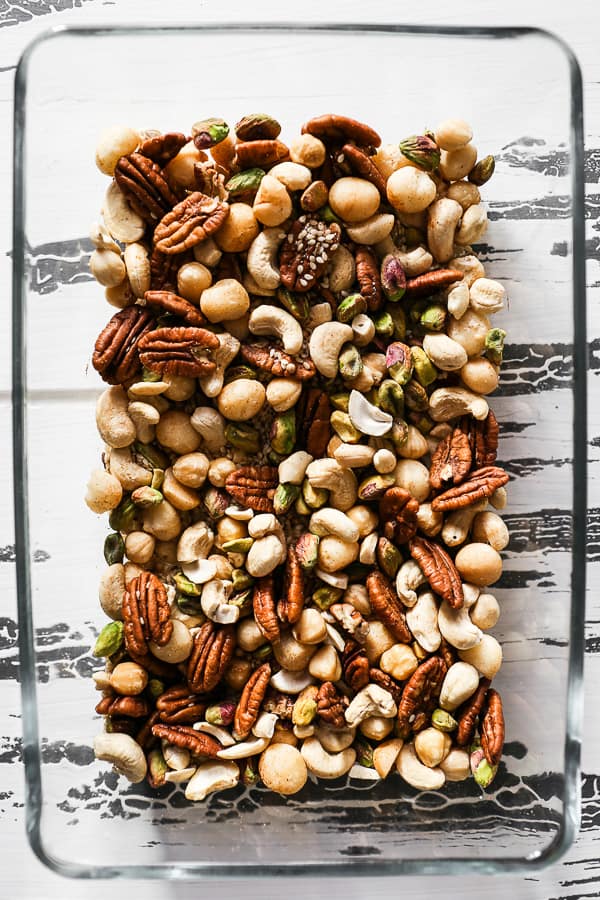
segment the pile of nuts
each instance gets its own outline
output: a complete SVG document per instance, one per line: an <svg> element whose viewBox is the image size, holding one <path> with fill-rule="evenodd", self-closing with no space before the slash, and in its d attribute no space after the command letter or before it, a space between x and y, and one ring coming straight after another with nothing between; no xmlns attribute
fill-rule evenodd
<svg viewBox="0 0 600 900"><path fill-rule="evenodd" d="M86 500L93 512L110 514L99 602L109 619L93 650L107 665L94 675L106 730L95 739L95 752L133 782L183 783L190 801L239 784L261 784L285 796L300 791L309 777L380 779L395 771L415 789L433 790L472 775L482 788L491 784L503 753L504 721L500 696L490 685L503 660L500 644L489 632L499 617L499 605L488 589L500 576L509 533L495 510L505 507L507 474L495 464L499 428L485 397L497 387L505 333L489 321L504 306L505 289L486 275L472 248L488 226L479 190L494 172L493 156L478 160L469 125L458 119L444 121L435 130L387 146L370 126L332 113L311 119L288 144L281 140L279 123L267 114L250 114L231 129L218 117L193 124L191 135L113 128L100 138L96 165L111 178L102 207L103 224L93 226L91 269L117 311L97 339L91 362L108 386L97 402L96 421L104 446L103 467L91 475Z"/></svg>

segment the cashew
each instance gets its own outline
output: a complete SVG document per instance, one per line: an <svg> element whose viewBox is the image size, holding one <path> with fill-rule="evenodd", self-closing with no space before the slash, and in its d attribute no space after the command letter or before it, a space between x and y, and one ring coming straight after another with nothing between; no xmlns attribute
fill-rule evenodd
<svg viewBox="0 0 600 900"><path fill-rule="evenodd" d="M356 751L350 747L337 753L328 753L323 747L317 738L313 737L304 741L300 750L308 769L320 778L331 779L340 777L348 772L354 764L356 757Z"/></svg>
<svg viewBox="0 0 600 900"><path fill-rule="evenodd" d="M441 636L438 626L438 607L434 595L428 590L419 595L415 605L409 609L406 615L407 625L422 648L429 653L435 652L439 648L441 641Z"/></svg>
<svg viewBox="0 0 600 900"><path fill-rule="evenodd" d="M267 226L279 226L292 214L292 204L290 194L283 183L267 173L262 179L255 197L252 209L255 217L259 222Z"/></svg>
<svg viewBox="0 0 600 900"><path fill-rule="evenodd" d="M253 735L257 737L271 739L274 733L275 727L278 717L276 714L267 712L261 712L252 728Z"/></svg>
<svg viewBox="0 0 600 900"><path fill-rule="evenodd" d="M391 232L395 222L395 218L393 214L387 213L376 213L368 218L355 224L346 226L346 231L349 238L357 244L370 245L377 244L386 238Z"/></svg>
<svg viewBox="0 0 600 900"><path fill-rule="evenodd" d="M127 245L124 252L124 261L127 273L127 277L132 291L136 298L143 298L146 291L150 290L150 263L148 249L141 243L135 242Z"/></svg>
<svg viewBox="0 0 600 900"><path fill-rule="evenodd" d="M454 387L452 388L439 388L433 391L429 399L429 413L432 419L437 422L444 422L470 413L476 420L484 420L487 416L490 409L485 399L463 388Z"/></svg>
<svg viewBox="0 0 600 900"><path fill-rule="evenodd" d="M483 634L481 640L475 647L459 651L460 658L473 666L485 677L493 679L499 670L501 666L503 656L501 644L490 634Z"/></svg>
<svg viewBox="0 0 600 900"><path fill-rule="evenodd" d="M308 319L305 326L308 331L311 331L319 325L328 322L332 321L333 313L331 305L327 302L323 302L321 303L317 303L311 306Z"/></svg>
<svg viewBox="0 0 600 900"><path fill-rule="evenodd" d="M357 496L357 483L356 478L352 470L342 467L335 459L319 459L309 464L306 471L306 475L312 487L318 487L327 489L331 492L329 498L331 506L344 512L350 509L355 504Z"/></svg>
<svg viewBox="0 0 600 900"><path fill-rule="evenodd" d="M326 751L330 753L337 753L349 747L354 741L356 730L355 728L349 728L335 729L327 725L319 725L315 727L315 737Z"/></svg>
<svg viewBox="0 0 600 900"><path fill-rule="evenodd" d="M312 533L320 536L333 535L347 542L356 542L359 538L359 529L351 519L341 511L329 507L325 507L312 514L309 523L309 529Z"/></svg>
<svg viewBox="0 0 600 900"><path fill-rule="evenodd" d="M146 758L142 749L130 735L114 732L112 733L101 733L94 738L93 746L95 755L98 760L110 762L116 772L123 775L132 783L139 783L144 780L147 770Z"/></svg>
<svg viewBox="0 0 600 900"><path fill-rule="evenodd" d="M169 770L165 772L164 779L166 783L184 783L190 780L196 771L196 766L192 766L178 770Z"/></svg>
<svg viewBox="0 0 600 900"><path fill-rule="evenodd" d="M213 580L219 575L215 559L198 559L193 562L182 563L181 568L184 575L195 584L200 585Z"/></svg>
<svg viewBox="0 0 600 900"><path fill-rule="evenodd" d="M246 568L249 574L255 577L263 577L269 574L279 565L285 562L287 554L286 546L279 534L267 534L266 536L254 541L250 549L246 558Z"/></svg>
<svg viewBox="0 0 600 900"><path fill-rule="evenodd" d="M216 335L219 341L219 347L212 351L211 355L211 359L216 365L216 369L210 374L199 378L198 380L201 388L206 396L212 398L217 396L221 391L224 381L225 369L238 353L240 346L240 342L233 336L227 332Z"/></svg>
<svg viewBox="0 0 600 900"><path fill-rule="evenodd" d="M282 484L291 484L300 485L304 479L307 467L312 462L313 458L310 454L301 450L292 454L280 463L278 469L279 482Z"/></svg>
<svg viewBox="0 0 600 900"><path fill-rule="evenodd" d="M390 693L382 688L375 684L369 684L355 695L345 712L345 718L349 727L355 727L370 716L380 716L388 719L396 715L397 707Z"/></svg>
<svg viewBox="0 0 600 900"><path fill-rule="evenodd" d="M448 310L455 320L459 320L465 313L469 305L470 297L468 284L463 280L452 285L448 291L447 298L447 306Z"/></svg>
<svg viewBox="0 0 600 900"><path fill-rule="evenodd" d="M231 593L233 587L231 582L216 579L205 584L202 590L201 599L201 607L206 616L213 621L219 624L231 624L235 622L239 619L240 610L238 606L228 603L228 599Z"/></svg>
<svg viewBox="0 0 600 900"><path fill-rule="evenodd" d="M139 401L135 401L128 404L128 414L135 426L137 440L145 444L150 443L154 440L155 434L155 427L160 419L160 414L156 408L150 404Z"/></svg>
<svg viewBox="0 0 600 900"><path fill-rule="evenodd" d="M117 240L126 243L132 243L141 240L145 234L146 226L144 221L130 206L127 200L114 180L109 185L106 192L102 209L103 216L106 227L111 236Z"/></svg>
<svg viewBox="0 0 600 900"><path fill-rule="evenodd" d="M497 623L500 613L500 608L498 602L494 596L490 594L481 594L470 611L471 620L474 625L483 630L491 628Z"/></svg>
<svg viewBox="0 0 600 900"><path fill-rule="evenodd" d="M136 431L135 426L127 410L128 400L126 393L120 385L109 386L99 397L96 406L96 422L99 433L103 441L113 448L123 448L129 446L136 439Z"/></svg>
<svg viewBox="0 0 600 900"><path fill-rule="evenodd" d="M377 532L372 532L363 539L361 543L359 555L359 561L365 565L375 565L376 559L376 552L379 536Z"/></svg>
<svg viewBox="0 0 600 900"><path fill-rule="evenodd" d="M419 790L439 790L445 782L444 772L439 767L429 768L419 761L413 744L413 743L403 745L396 762L396 768L399 775L410 785Z"/></svg>
<svg viewBox="0 0 600 900"><path fill-rule="evenodd" d="M354 344L359 347L367 346L371 341L375 334L375 326L373 320L365 314L359 314L353 318L351 323L352 333L352 339Z"/></svg>
<svg viewBox="0 0 600 900"><path fill-rule="evenodd" d="M276 226L275 228L266 228L258 234L250 246L247 255L247 269L259 288L267 290L275 290L281 282L277 258L279 247L285 237L285 232Z"/></svg>
<svg viewBox="0 0 600 900"><path fill-rule="evenodd" d="M338 360L343 344L352 340L353 335L352 328L348 325L338 322L326 322L316 326L312 333L309 342L309 353L319 372L327 378L333 378L337 375L338 365Z"/></svg>
<svg viewBox="0 0 600 900"><path fill-rule="evenodd" d="M268 513L262 513L254 516L248 523L248 534L254 539L262 538L269 534L275 534L282 538L284 538L283 529L279 521L275 515Z"/></svg>
<svg viewBox="0 0 600 900"><path fill-rule="evenodd" d="M114 620L123 620L122 607L122 602L125 589L125 571L124 566L120 563L115 563L103 571L99 585L99 599L102 609L107 616Z"/></svg>
<svg viewBox="0 0 600 900"><path fill-rule="evenodd" d="M91 242L96 249L109 250L119 254L121 251L119 246L111 237L107 230L101 223L96 222L91 225L89 237Z"/></svg>
<svg viewBox="0 0 600 900"><path fill-rule="evenodd" d="M431 254L424 246L421 245L407 252L401 252L394 248L392 252L395 258L399 261L408 277L415 277L428 271L433 266L433 258Z"/></svg>
<svg viewBox="0 0 600 900"><path fill-rule="evenodd" d="M230 760L243 759L261 753L269 745L270 739L265 737L254 737L247 740L222 749L217 752L217 758L221 759Z"/></svg>
<svg viewBox="0 0 600 900"><path fill-rule="evenodd" d="M223 416L215 409L211 407L197 407L191 417L190 422L194 429L201 435L205 448L212 454L218 453L226 444L225 431L225 421Z"/></svg>
<svg viewBox="0 0 600 900"><path fill-rule="evenodd" d="M369 402L362 393L356 390L352 390L350 394L348 412L353 425L364 434L375 436L382 436L390 431L393 424L393 416L383 411Z"/></svg>
<svg viewBox="0 0 600 900"><path fill-rule="evenodd" d="M282 668L271 677L270 681L270 685L279 691L294 695L300 693L313 682L313 678L307 670L293 671ZM310 648L312 652L315 648Z"/></svg>
<svg viewBox="0 0 600 900"><path fill-rule="evenodd" d="M428 210L428 216L427 235L429 248L437 262L446 262L451 259L453 253L454 237L457 226L463 214L462 208L458 202L447 198L443 198L432 203Z"/></svg>
<svg viewBox="0 0 600 900"><path fill-rule="evenodd" d="M462 345L441 333L434 334L426 334L423 340L423 349L427 355L436 366L444 371L455 371L462 368L466 364L468 359L467 354Z"/></svg>
<svg viewBox="0 0 600 900"><path fill-rule="evenodd" d="M339 245L337 249L332 255L327 266L326 273L329 283L329 289L336 293L340 291L350 290L355 280L355 262L353 254L343 245Z"/></svg>
<svg viewBox="0 0 600 900"><path fill-rule="evenodd" d="M187 800L196 801L202 801L211 793L228 789L237 786L240 775L240 771L236 763L232 761L224 761L210 760L199 765L186 787L185 796Z"/></svg>
<svg viewBox="0 0 600 900"><path fill-rule="evenodd" d="M471 308L477 312L487 315L499 312L503 309L506 293L502 284L495 280L483 277L475 280L471 286L469 291Z"/></svg>
<svg viewBox="0 0 600 900"><path fill-rule="evenodd" d="M471 696L479 686L479 673L474 665L464 662L455 662L448 670L443 682L440 694L439 703L440 707L451 712Z"/></svg>
<svg viewBox="0 0 600 900"><path fill-rule="evenodd" d="M374 767L381 778L386 778L394 765L403 746L403 740L398 738L393 738L377 746L373 753L373 761Z"/></svg>
<svg viewBox="0 0 600 900"><path fill-rule="evenodd" d="M221 743L223 747L233 746L235 744L235 740L229 732L224 728L205 721L201 721L193 723L194 730L211 735Z"/></svg>
<svg viewBox="0 0 600 900"><path fill-rule="evenodd" d="M250 315L249 324L250 331L254 334L262 336L277 336L281 341L285 352L294 355L300 352L303 342L303 333L299 322L289 313L277 307L264 304L257 307Z"/></svg>
<svg viewBox="0 0 600 900"><path fill-rule="evenodd" d="M463 606L469 610L477 601L481 593L481 589L477 585L467 582L462 582L464 601Z"/></svg>
<svg viewBox="0 0 600 900"><path fill-rule="evenodd" d="M462 544L467 538L473 521L475 517L487 504L487 499L485 499L469 506L451 511L446 517L441 532L442 538L446 545L452 547Z"/></svg>
<svg viewBox="0 0 600 900"><path fill-rule="evenodd" d="M438 615L438 626L442 635L448 643L460 650L471 648L480 642L483 636L481 631L472 621L469 614L469 610L464 607L457 609L452 608L447 601L443 601L440 607Z"/></svg>
<svg viewBox="0 0 600 900"><path fill-rule="evenodd" d="M487 230L488 222L486 209L483 204L472 204L463 213L462 220L460 226L457 230L455 236L455 243L461 245L470 245L475 243L480 240Z"/></svg>
<svg viewBox="0 0 600 900"><path fill-rule="evenodd" d="M185 563L192 563L199 559L206 559L211 551L214 541L214 534L208 527L205 522L201 521L189 527L182 533L177 545L177 561Z"/></svg>
<svg viewBox="0 0 600 900"><path fill-rule="evenodd" d="M150 485L152 478L152 472L135 462L132 454L131 447L123 448L111 449L108 461L108 471L117 478L126 491L132 491L139 487Z"/></svg>
<svg viewBox="0 0 600 900"><path fill-rule="evenodd" d="M374 449L364 444L355 444L341 443L334 451L333 456L340 465L349 468L362 468L370 464L375 454Z"/></svg>

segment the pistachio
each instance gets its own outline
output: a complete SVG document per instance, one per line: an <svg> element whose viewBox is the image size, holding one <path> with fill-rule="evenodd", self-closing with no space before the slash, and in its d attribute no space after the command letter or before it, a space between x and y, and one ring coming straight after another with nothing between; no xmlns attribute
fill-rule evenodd
<svg viewBox="0 0 600 900"><path fill-rule="evenodd" d="M244 422L237 422L235 423L229 422L225 429L225 436L228 444L239 450L249 454L254 454L259 452L260 444L260 436L257 430L252 426Z"/></svg>
<svg viewBox="0 0 600 900"><path fill-rule="evenodd" d="M208 723L217 726L228 726L232 724L235 714L237 704L233 701L227 701L225 700L208 707L205 712L205 718Z"/></svg>
<svg viewBox="0 0 600 900"><path fill-rule="evenodd" d="M137 513L137 508L130 498L126 497L121 502L109 515L109 524L115 531L126 532L134 530L135 524L135 520Z"/></svg>
<svg viewBox="0 0 600 900"><path fill-rule="evenodd" d="M495 365L501 365L503 359L504 341L507 332L502 329L498 328L493 328L488 331L485 338L485 347L484 352L488 359Z"/></svg>
<svg viewBox="0 0 600 900"><path fill-rule="evenodd" d="M406 336L406 315L402 306L395 304L388 310L394 324L394 331L393 336L396 341L403 341Z"/></svg>
<svg viewBox="0 0 600 900"><path fill-rule="evenodd" d="M281 132L281 126L279 122L270 115L263 113L254 113L244 116L235 126L235 131L237 138L241 141L268 140L273 140L277 138Z"/></svg>
<svg viewBox="0 0 600 900"><path fill-rule="evenodd" d="M223 119L215 117L211 117L194 123L192 127L192 136L196 147L200 150L208 149L221 142L229 136L229 127Z"/></svg>
<svg viewBox="0 0 600 900"><path fill-rule="evenodd" d="M196 584L194 583L182 573L176 573L174 579L177 590L188 597L200 597L200 590Z"/></svg>
<svg viewBox="0 0 600 900"><path fill-rule="evenodd" d="M94 657L106 657L111 656L119 650L123 643L124 627L123 622L119 621L113 621L104 626L97 638L92 652Z"/></svg>
<svg viewBox="0 0 600 900"><path fill-rule="evenodd" d="M309 508L309 510L318 509L326 504L330 495L326 489L313 486L307 477L302 483L302 497Z"/></svg>
<svg viewBox="0 0 600 900"><path fill-rule="evenodd" d="M306 296L302 294L296 294L283 287L279 287L277 293L277 298L283 307L295 318L302 323L306 322L309 316L310 308L308 300Z"/></svg>
<svg viewBox="0 0 600 900"><path fill-rule="evenodd" d="M402 386L394 380L390 379L385 379L380 385L377 390L376 399L376 404L380 409L394 417L394 419L402 417L404 412L404 392Z"/></svg>
<svg viewBox="0 0 600 900"><path fill-rule="evenodd" d="M244 554L248 553L254 542L253 538L248 537L246 538L239 538L224 542L221 546L222 550L227 553L240 553Z"/></svg>
<svg viewBox="0 0 600 900"><path fill-rule="evenodd" d="M143 509L156 506L163 501L163 496L161 492L147 485L135 489L131 495L131 501L138 507Z"/></svg>
<svg viewBox="0 0 600 900"><path fill-rule="evenodd" d="M440 304L432 304L424 309L420 316L419 320L422 327L426 329L438 332L444 329L446 318L446 308Z"/></svg>
<svg viewBox="0 0 600 900"><path fill-rule="evenodd" d="M160 747L151 749L148 754L147 759L148 769L147 776L151 786L155 789L165 784L165 776L169 769L161 748Z"/></svg>
<svg viewBox="0 0 600 900"><path fill-rule="evenodd" d="M473 775L476 782L481 788L488 788L497 774L498 766L493 766L487 761L485 757L479 741L477 739L470 748L470 764Z"/></svg>
<svg viewBox="0 0 600 900"><path fill-rule="evenodd" d="M336 319L343 323L351 323L355 316L366 313L367 309L367 303L364 297L359 293L354 293L345 298L339 305L336 311Z"/></svg>
<svg viewBox="0 0 600 900"><path fill-rule="evenodd" d="M104 544L104 556L105 560L109 566L118 563L122 563L125 550L125 543L120 533L114 532L106 536Z"/></svg>
<svg viewBox="0 0 600 900"><path fill-rule="evenodd" d="M273 507L276 515L281 515L287 513L298 498L300 494L300 486L287 483L289 484L279 484L276 490L273 500Z"/></svg>
<svg viewBox="0 0 600 900"><path fill-rule="evenodd" d="M384 310L373 315L373 321L377 335L381 337L389 338L393 336L395 327L394 325L394 321L389 311Z"/></svg>
<svg viewBox="0 0 600 900"><path fill-rule="evenodd" d="M331 415L330 422L333 429L340 439L346 443L357 443L362 439L362 434L359 429L355 427L348 412L344 412L340 410L335 410ZM348 396L348 405L349 403L349 394Z"/></svg>
<svg viewBox="0 0 600 900"><path fill-rule="evenodd" d="M376 553L378 565L388 577L394 579L402 562L402 555L396 546L384 536L378 538Z"/></svg>
<svg viewBox="0 0 600 900"><path fill-rule="evenodd" d="M432 725L439 730L443 732L449 733L455 730L458 724L456 720L449 712L440 708L436 708L432 714L431 719Z"/></svg>
<svg viewBox="0 0 600 900"><path fill-rule="evenodd" d="M327 610L343 596L343 589L332 586L318 587L312 594L312 600L319 609L323 611Z"/></svg>
<svg viewBox="0 0 600 900"><path fill-rule="evenodd" d="M305 531L298 539L295 546L295 550L296 556L301 567L306 571L310 571L316 566L318 558L318 549L320 540L319 536Z"/></svg>
<svg viewBox="0 0 600 900"><path fill-rule="evenodd" d="M406 287L406 273L399 259L392 254L387 254L382 260L380 273L382 288L387 298L390 302L395 303L402 299L405 293Z"/></svg>
<svg viewBox="0 0 600 900"><path fill-rule="evenodd" d="M281 413L274 417L271 428L270 441L272 449L283 456L288 456L293 450L296 440L296 433L295 410L293 408L285 412Z"/></svg>
<svg viewBox="0 0 600 900"><path fill-rule="evenodd" d="M210 486L204 493L202 499L205 507L211 518L216 520L224 516L229 503L229 499L227 495L215 487Z"/></svg>
<svg viewBox="0 0 600 900"><path fill-rule="evenodd" d="M318 687L315 685L309 685L300 692L295 701L292 712L292 721L294 725L301 726L305 726L311 724L315 718L317 713L317 701Z"/></svg>
<svg viewBox="0 0 600 900"><path fill-rule="evenodd" d="M374 769L373 748L364 738L359 737L354 740L353 746L356 752L356 763L361 766Z"/></svg>
<svg viewBox="0 0 600 900"><path fill-rule="evenodd" d="M408 137L399 143L399 148L402 154L414 164L430 172L432 172L439 167L440 161L440 149L433 139L428 135L418 135Z"/></svg>
<svg viewBox="0 0 600 900"><path fill-rule="evenodd" d="M424 387L426 387L434 382L438 376L438 372L425 351L422 347L412 347L412 356L414 368L414 375L418 382Z"/></svg>
<svg viewBox="0 0 600 900"><path fill-rule="evenodd" d="M363 369L363 364L361 355L356 346L349 344L342 351L338 359L338 369L343 379L351 381L359 377Z"/></svg>
<svg viewBox="0 0 600 900"><path fill-rule="evenodd" d="M311 182L302 194L300 198L300 205L302 209L308 212L313 212L319 210L327 203L328 195L328 188L324 181L319 180Z"/></svg>
<svg viewBox="0 0 600 900"><path fill-rule="evenodd" d="M493 155L488 155L476 163L476 164L470 172L468 176L468 181L478 186L481 186L487 182L493 175L495 168L495 160Z"/></svg>
<svg viewBox="0 0 600 900"><path fill-rule="evenodd" d="M386 354L386 365L388 370L388 374L400 385L404 385L410 380L413 370L413 361L411 347L401 342L397 341L392 343L387 347Z"/></svg>
<svg viewBox="0 0 600 900"><path fill-rule="evenodd" d="M225 188L228 192L230 200L251 202L260 185L263 177L266 173L263 169L256 167L241 171L232 176L226 183Z"/></svg>
<svg viewBox="0 0 600 900"><path fill-rule="evenodd" d="M395 484L395 478L393 474L389 475L383 474L379 474L372 476L367 476L360 484L358 488L358 497L362 500L371 501L381 499L386 490Z"/></svg>
<svg viewBox="0 0 600 900"><path fill-rule="evenodd" d="M405 403L408 409L420 412L427 410L429 405L429 400L425 388L414 379L411 379L404 388Z"/></svg>

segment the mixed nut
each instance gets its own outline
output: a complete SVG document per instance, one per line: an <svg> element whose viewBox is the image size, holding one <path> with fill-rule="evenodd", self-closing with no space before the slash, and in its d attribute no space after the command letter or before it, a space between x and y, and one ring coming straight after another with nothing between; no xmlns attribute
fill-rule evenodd
<svg viewBox="0 0 600 900"><path fill-rule="evenodd" d="M93 653L107 662L95 678L106 729L95 741L95 752L133 782L181 782L190 801L241 783L293 795L309 777L380 779L394 770L414 789L436 789L472 775L482 788L492 783L501 758L504 736L502 701L491 684L502 663L502 648L490 633L500 608L488 589L500 576L508 531L495 510L505 507L507 475L496 463L499 427L485 397L497 387L505 334L488 318L504 307L505 290L486 274L472 247L486 231L487 217L478 190L493 174L494 157L478 158L467 123L448 119L433 131L384 146L372 127L338 114L313 117L289 143L282 142L280 124L268 114L249 114L232 129L219 117L195 123L187 134L113 128L100 138L96 163L111 179L102 207L103 224L93 225L91 269L117 311L97 338L91 362L107 385L95 414L104 447L103 466L90 477L86 502L95 513L110 512L99 601L110 622L101 630Z"/></svg>

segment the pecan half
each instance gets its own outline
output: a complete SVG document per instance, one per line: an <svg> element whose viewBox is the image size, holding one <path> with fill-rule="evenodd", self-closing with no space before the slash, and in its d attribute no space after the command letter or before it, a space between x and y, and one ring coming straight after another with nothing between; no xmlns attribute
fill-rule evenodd
<svg viewBox="0 0 600 900"><path fill-rule="evenodd" d="M407 625L403 609L393 587L383 573L378 570L374 570L367 576L366 583L370 604L373 612L377 617L390 631L400 643L409 643L413 638Z"/></svg>
<svg viewBox="0 0 600 900"><path fill-rule="evenodd" d="M215 197L221 200L228 200L229 193L225 187L225 170L211 162L196 162L193 171L196 189L207 196Z"/></svg>
<svg viewBox="0 0 600 900"><path fill-rule="evenodd" d="M111 385L121 384L133 378L140 367L138 352L138 345L141 338L153 327L154 321L152 313L137 305L119 311L111 318L96 340L92 360L93 367L98 371L104 381Z"/></svg>
<svg viewBox="0 0 600 900"><path fill-rule="evenodd" d="M334 603L329 609L329 611L341 625L343 629L355 639L359 643L364 645L369 631L369 624L363 617L359 611L349 603L343 602L341 603Z"/></svg>
<svg viewBox="0 0 600 900"><path fill-rule="evenodd" d="M433 591L449 603L455 609L462 608L464 601L462 583L458 572L451 558L443 548L434 542L415 536L409 543L409 552L421 568Z"/></svg>
<svg viewBox="0 0 600 900"><path fill-rule="evenodd" d="M394 702L398 705L402 695L403 689L401 685L393 678L390 675L375 667L371 667L369 670L369 680L387 691L392 695Z"/></svg>
<svg viewBox="0 0 600 900"><path fill-rule="evenodd" d="M360 286L360 294L366 299L368 310L371 312L378 310L382 303L382 289L380 273L380 266L373 251L366 247L359 247L356 251L355 255L356 269L356 278Z"/></svg>
<svg viewBox="0 0 600 900"><path fill-rule="evenodd" d="M115 168L115 179L120 189L124 193L133 209L148 223L153 224L161 220L163 216L177 204L178 199L169 186L160 167L150 159L140 153L133 153L119 159Z"/></svg>
<svg viewBox="0 0 600 900"><path fill-rule="evenodd" d="M191 253L186 253L176 256L168 255L163 253L154 246L150 258L150 285L152 290L167 290L176 292L177 288L177 274L180 266L194 258Z"/></svg>
<svg viewBox="0 0 600 900"><path fill-rule="evenodd" d="M341 152L348 163L352 171L358 176L370 182L375 185L384 201L387 201L386 182L382 174L369 156L353 144L345 143L341 149Z"/></svg>
<svg viewBox="0 0 600 900"><path fill-rule="evenodd" d="M458 654L456 650L446 639L442 637L437 653L444 661L449 669L458 659Z"/></svg>
<svg viewBox="0 0 600 900"><path fill-rule="evenodd" d="M415 535L417 528L417 515L419 508L419 503L409 492L400 487L392 487L387 490L381 499L379 505L380 518L384 525L384 534L387 539L398 544L406 543Z"/></svg>
<svg viewBox="0 0 600 900"><path fill-rule="evenodd" d="M307 452L317 459L325 455L331 433L330 426L331 405L326 392L318 388L312 388L302 393L297 421L304 433L303 439Z"/></svg>
<svg viewBox="0 0 600 900"><path fill-rule="evenodd" d="M269 372L276 377L288 377L303 381L313 378L316 373L316 367L311 359L300 359L291 356L280 349L263 344L242 344L239 353L244 360L262 371Z"/></svg>
<svg viewBox="0 0 600 900"><path fill-rule="evenodd" d="M184 685L178 685L167 689L156 699L156 707L161 721L168 724L190 724L199 720L203 717L207 703L197 694L191 691Z"/></svg>
<svg viewBox="0 0 600 900"><path fill-rule="evenodd" d="M278 484L278 478L277 469L270 466L263 465L259 466L241 466L226 477L225 489L241 506L261 512L273 512L273 497Z"/></svg>
<svg viewBox="0 0 600 900"><path fill-rule="evenodd" d="M197 307L185 299L170 291L164 290L149 290L144 295L145 304L155 310L166 312L181 318L185 323L191 326L200 327L206 324L206 320Z"/></svg>
<svg viewBox="0 0 600 900"><path fill-rule="evenodd" d="M472 459L471 448L468 437L459 428L455 428L452 433L440 441L432 456L430 471L430 485L436 489L441 489L444 482L451 482L455 485L463 482L471 467Z"/></svg>
<svg viewBox="0 0 600 900"><path fill-rule="evenodd" d="M210 619L196 632L191 653L187 663L187 680L190 690L196 693L207 693L214 689L221 680L234 652L236 642L234 629L228 625L217 627Z"/></svg>
<svg viewBox="0 0 600 900"><path fill-rule="evenodd" d="M500 695L496 690L490 688L486 694L485 709L480 725L481 739L481 745L486 759L491 766L499 765L503 749L505 734L505 726L502 703Z"/></svg>
<svg viewBox="0 0 600 900"><path fill-rule="evenodd" d="M184 134L172 132L144 140L136 152L150 159L158 165L163 167L172 159L176 156L189 140Z"/></svg>
<svg viewBox="0 0 600 900"><path fill-rule="evenodd" d="M215 739L207 734L195 730L189 726L181 725L170 725L157 723L152 728L152 733L157 737L179 747L189 750L192 756L202 756L216 758L218 751L222 749L222 745Z"/></svg>
<svg viewBox="0 0 600 900"><path fill-rule="evenodd" d="M481 468L493 465L496 459L498 445L499 429L498 423L491 408L485 420L477 420L472 416L465 416L460 421L460 428L467 435L471 448L474 468Z"/></svg>
<svg viewBox="0 0 600 900"><path fill-rule="evenodd" d="M215 334L202 328L190 327L166 327L147 332L138 344L139 356L142 363L145 367L162 376L179 375L190 377L201 377L209 374L215 370L216 364L204 355L207 350L216 349L220 344Z"/></svg>
<svg viewBox="0 0 600 900"><path fill-rule="evenodd" d="M342 656L342 665L344 681L352 690L357 692L367 685L369 681L369 661L363 648L355 640L350 640L346 642Z"/></svg>
<svg viewBox="0 0 600 900"><path fill-rule="evenodd" d="M130 718L142 718L150 715L150 707L148 701L142 696L137 695L135 696L122 696L113 698L106 713L112 716L122 716Z"/></svg>
<svg viewBox="0 0 600 900"><path fill-rule="evenodd" d="M128 652L143 656L149 653L148 642L151 641L161 647L168 643L172 635L173 627L170 617L170 610L165 587L155 575L149 572L144 572L127 583L122 603L125 645Z"/></svg>
<svg viewBox="0 0 600 900"><path fill-rule="evenodd" d="M300 617L304 606L305 597L304 588L304 576L294 548L288 547L282 595L277 605L277 615L283 624L295 624Z"/></svg>
<svg viewBox="0 0 600 900"><path fill-rule="evenodd" d="M128 648L128 653L132 661L136 662L150 673L162 679L173 680L177 677L178 671L175 665L161 661L150 652L137 654L134 649Z"/></svg>
<svg viewBox="0 0 600 900"><path fill-rule="evenodd" d="M458 722L456 734L456 742L459 747L465 747L472 743L475 733L477 722L483 708L486 695L491 683L490 679L486 678L482 678L476 691L461 707L459 713L455 715Z"/></svg>
<svg viewBox="0 0 600 900"><path fill-rule="evenodd" d="M328 224L314 216L303 214L296 220L281 246L279 256L279 266L282 285L292 291L303 293L311 289L324 272L331 256L339 245L341 234L340 226L336 223Z"/></svg>
<svg viewBox="0 0 600 900"><path fill-rule="evenodd" d="M472 472L467 480L461 484L448 490L434 498L431 504L433 511L444 512L469 506L481 499L491 496L498 488L506 484L509 480L509 476L501 468L494 466L488 466Z"/></svg>
<svg viewBox="0 0 600 900"><path fill-rule="evenodd" d="M369 126L356 120L344 116L332 114L326 114L311 119L302 126L301 133L309 133L321 139L325 142L344 144L351 141L359 147L370 148L380 147L381 138L377 132Z"/></svg>
<svg viewBox="0 0 600 900"><path fill-rule="evenodd" d="M340 693L332 682L328 681L321 684L317 696L317 714L320 720L331 727L336 729L340 729L346 727L346 722L344 714L345 710L349 704L348 698Z"/></svg>
<svg viewBox="0 0 600 900"><path fill-rule="evenodd" d="M410 733L421 730L427 723L433 710L436 706L443 681L447 671L446 665L441 658L434 656L428 659L419 666L405 684L400 702L398 706L397 736L405 740L409 737Z"/></svg>
<svg viewBox="0 0 600 900"><path fill-rule="evenodd" d="M257 140L240 142L236 143L236 155L237 163L241 169L246 169L256 167L264 168L272 166L281 161L289 158L289 149L284 143L276 139L261 139Z"/></svg>
<svg viewBox="0 0 600 900"><path fill-rule="evenodd" d="M159 716L157 711L154 711L134 736L137 743L146 751L158 743L158 739L152 734L152 727L159 722Z"/></svg>
<svg viewBox="0 0 600 900"><path fill-rule="evenodd" d="M416 297L423 296L434 293L451 284L462 279L463 273L458 270L446 268L441 268L424 273L407 280L405 295L407 297Z"/></svg>
<svg viewBox="0 0 600 900"><path fill-rule="evenodd" d="M253 609L254 617L259 629L267 641L274 643L280 640L280 629L276 611L273 577L270 575L256 580L253 592Z"/></svg>
<svg viewBox="0 0 600 900"><path fill-rule="evenodd" d="M267 662L254 671L246 683L236 709L233 726L236 737L242 740L248 736L258 716L260 708L268 687L271 674L271 665Z"/></svg>
<svg viewBox="0 0 600 900"><path fill-rule="evenodd" d="M168 255L177 254L194 246L218 231L228 215L229 207L227 203L214 197L210 197L200 192L193 192L178 204L159 221L154 233L154 243L157 249Z"/></svg>

